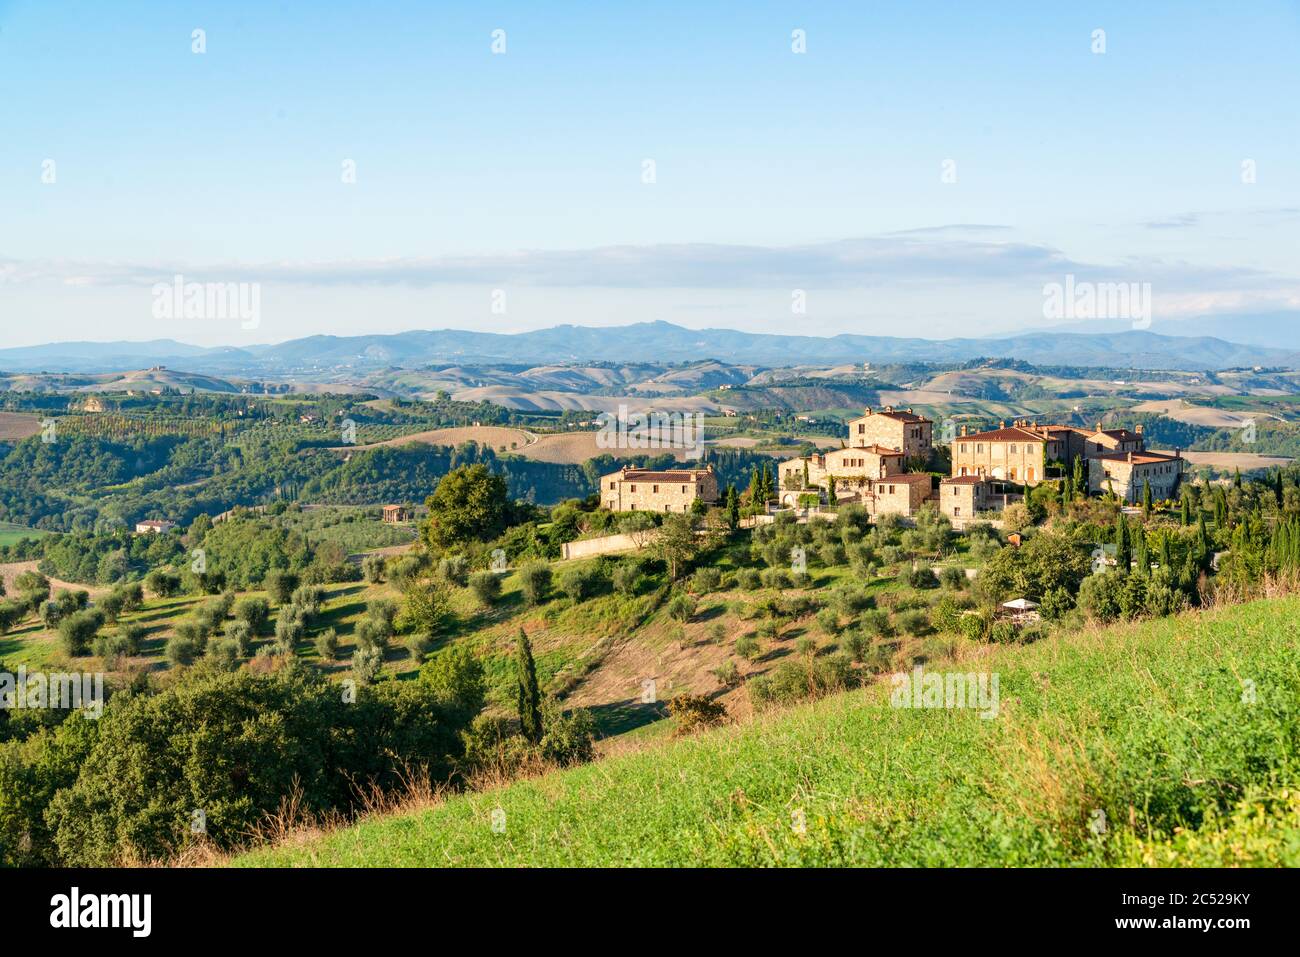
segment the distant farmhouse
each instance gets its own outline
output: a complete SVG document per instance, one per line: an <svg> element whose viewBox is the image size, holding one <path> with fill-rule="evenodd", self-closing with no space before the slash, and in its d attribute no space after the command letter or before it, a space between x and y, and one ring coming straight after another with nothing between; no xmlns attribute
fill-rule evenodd
<svg viewBox="0 0 1300 957"><path fill-rule="evenodd" d="M165 520L145 520L136 523L135 530L136 534L164 534L170 531L176 527L176 522Z"/></svg>
<svg viewBox="0 0 1300 957"><path fill-rule="evenodd" d="M718 482L711 464L703 469L684 469L654 470L626 467L600 478L600 493L602 506L615 511L689 512L696 499L708 504L717 502L719 497Z"/></svg>

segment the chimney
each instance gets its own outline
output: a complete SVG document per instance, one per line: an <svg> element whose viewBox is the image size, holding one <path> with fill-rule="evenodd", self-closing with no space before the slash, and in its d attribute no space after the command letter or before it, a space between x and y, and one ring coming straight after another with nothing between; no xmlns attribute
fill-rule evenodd
<svg viewBox="0 0 1300 957"><path fill-rule="evenodd" d="M1144 427L1142 423L1138 423L1135 427L1135 433L1142 436Z"/></svg>
<svg viewBox="0 0 1300 957"><path fill-rule="evenodd" d="M895 410L894 409L892 405L887 405L884 410L887 413L891 413Z"/></svg>
<svg viewBox="0 0 1300 957"><path fill-rule="evenodd" d="M960 433L961 437L966 437L968 433L968 426L964 423L961 427L961 431Z"/></svg>
<svg viewBox="0 0 1300 957"><path fill-rule="evenodd" d="M1127 460L1130 464L1133 460L1133 453L1131 450L1127 452Z"/></svg>
<svg viewBox="0 0 1300 957"><path fill-rule="evenodd" d="M912 407L908 407L906 410L907 413L911 414L914 412L913 411Z"/></svg>
<svg viewBox="0 0 1300 957"><path fill-rule="evenodd" d="M1102 432L1102 425L1101 421L1096 421L1095 432Z"/></svg>
<svg viewBox="0 0 1300 957"><path fill-rule="evenodd" d="M870 407L866 407L864 412L865 416L871 416L872 414L872 408Z"/></svg>
<svg viewBox="0 0 1300 957"><path fill-rule="evenodd" d="M1001 429L1005 429L1006 428L1006 424L1005 420L1001 420L999 424L999 428Z"/></svg>

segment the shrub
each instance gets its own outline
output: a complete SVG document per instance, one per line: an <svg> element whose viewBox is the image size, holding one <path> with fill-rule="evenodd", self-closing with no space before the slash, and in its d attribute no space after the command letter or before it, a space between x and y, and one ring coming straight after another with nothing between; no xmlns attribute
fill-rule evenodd
<svg viewBox="0 0 1300 957"><path fill-rule="evenodd" d="M639 592L645 579L641 563L636 560L630 560L621 563L616 566L611 576L614 589L620 594L631 597Z"/></svg>
<svg viewBox="0 0 1300 957"><path fill-rule="evenodd" d="M711 672L722 687L730 689L738 686L742 679L734 660L729 659Z"/></svg>
<svg viewBox="0 0 1300 957"><path fill-rule="evenodd" d="M746 634L736 639L735 646L735 652L741 657L752 662L762 655L762 647L756 636Z"/></svg>
<svg viewBox="0 0 1300 957"><path fill-rule="evenodd" d="M390 639L394 634L392 625L382 618L376 617L366 617L356 624L354 635L355 642L359 648L377 650L381 655L386 651Z"/></svg>
<svg viewBox="0 0 1300 957"><path fill-rule="evenodd" d="M967 579L966 575L963 569L955 566L946 566L941 569L939 573L939 580L943 587L950 589L960 589L965 586Z"/></svg>
<svg viewBox="0 0 1300 957"><path fill-rule="evenodd" d="M722 581L722 573L720 569L714 566L704 566L696 570L691 581L691 591L698 595L702 595L720 589Z"/></svg>
<svg viewBox="0 0 1300 957"><path fill-rule="evenodd" d="M319 614L324 600L324 591L319 585L304 585L294 590L291 599L291 604L301 609L308 620Z"/></svg>
<svg viewBox="0 0 1300 957"><path fill-rule="evenodd" d="M909 586L918 589L929 589L938 587L939 582L931 568L927 566L919 566L905 573L904 580Z"/></svg>
<svg viewBox="0 0 1300 957"><path fill-rule="evenodd" d="M760 573L757 569L747 568L742 568L736 574L736 580L739 587L745 590L756 590L762 586L762 578Z"/></svg>
<svg viewBox="0 0 1300 957"><path fill-rule="evenodd" d="M368 647L359 647L354 653L352 659L352 670L354 678L360 686L372 685L377 679L382 669L383 659L382 651L378 647L372 646Z"/></svg>
<svg viewBox="0 0 1300 957"><path fill-rule="evenodd" d="M764 587L779 589L785 589L793 587L792 575L784 568L777 567L763 570L761 574L761 582Z"/></svg>
<svg viewBox="0 0 1300 957"><path fill-rule="evenodd" d="M905 634L916 636L923 636L932 632L932 628L929 615L923 609L911 609L898 614L897 622L899 631Z"/></svg>
<svg viewBox="0 0 1300 957"><path fill-rule="evenodd" d="M306 631L306 620L300 609L295 606L290 605L283 607L277 619L275 633L275 642L278 651L283 654L292 654L297 644L304 638Z"/></svg>
<svg viewBox="0 0 1300 957"><path fill-rule="evenodd" d="M500 577L492 571L477 571L470 575L468 581L469 588L474 594L481 605L486 608L494 605L500 596L502 588Z"/></svg>
<svg viewBox="0 0 1300 957"><path fill-rule="evenodd" d="M688 622L696 614L697 606L696 600L688 594L679 592L672 597L667 606L667 614L674 620L680 622Z"/></svg>
<svg viewBox="0 0 1300 957"><path fill-rule="evenodd" d="M819 626L825 634L831 637L837 636L842 630L838 612L833 609L828 607L821 610L817 615L817 621Z"/></svg>
<svg viewBox="0 0 1300 957"><path fill-rule="evenodd" d="M201 644L193 638L178 633L167 640L164 651L165 658L173 667L186 666L192 664L202 650Z"/></svg>
<svg viewBox="0 0 1300 957"><path fill-rule="evenodd" d="M367 555L362 561L362 573L365 581L374 584L383 583L387 564L383 555Z"/></svg>
<svg viewBox="0 0 1300 957"><path fill-rule="evenodd" d="M157 597L162 598L172 597L180 591L182 583L181 578L178 574L162 569L154 569L147 574L144 580L145 587Z"/></svg>
<svg viewBox="0 0 1300 957"><path fill-rule="evenodd" d="M119 624L117 631L121 653L130 656L139 655L147 630L145 626L137 622Z"/></svg>
<svg viewBox="0 0 1300 957"><path fill-rule="evenodd" d="M258 597L250 597L239 600L233 607L232 612L234 617L237 621L245 623L249 628L251 635L255 636L263 632L270 617L269 604L266 599Z"/></svg>
<svg viewBox="0 0 1300 957"><path fill-rule="evenodd" d="M223 630L224 638L235 643L239 657L245 657L249 655L254 638L254 633L246 621L236 619L225 623Z"/></svg>
<svg viewBox="0 0 1300 957"><path fill-rule="evenodd" d="M82 611L73 614L61 621L59 628L59 642L61 650L69 657L84 656L90 652L92 642L103 623L103 616L96 611Z"/></svg>
<svg viewBox="0 0 1300 957"><path fill-rule="evenodd" d="M205 658L218 668L227 671L233 671L238 665L238 661L241 656L238 643L230 639L220 638L209 641L205 653Z"/></svg>
<svg viewBox="0 0 1300 957"><path fill-rule="evenodd" d="M668 713L678 721L673 733L674 736L685 736L720 725L727 717L726 706L706 696L684 693L671 698L667 705Z"/></svg>
<svg viewBox="0 0 1300 957"><path fill-rule="evenodd" d="M582 602L594 596L598 591L604 579L598 568L591 566L572 567L564 571L559 578L559 587L562 592L575 602Z"/></svg>
<svg viewBox="0 0 1300 957"><path fill-rule="evenodd" d="M862 614L860 621L860 626L865 634L874 637L890 637L895 633L889 614L882 609L870 609Z"/></svg>
<svg viewBox="0 0 1300 957"><path fill-rule="evenodd" d="M477 714L482 708L486 697L487 688L484 667L467 644L458 643L445 648L421 667L419 681L430 688L436 700L445 707L465 716Z"/></svg>
<svg viewBox="0 0 1300 957"><path fill-rule="evenodd" d="M1084 579L1080 586L1077 599L1077 605L1087 616L1098 621L1107 622L1115 620L1121 613L1120 597L1124 587L1125 576L1116 572L1104 572L1091 575Z"/></svg>
<svg viewBox="0 0 1300 957"><path fill-rule="evenodd" d="M323 661L334 661L339 657L340 643L335 628L326 628L317 634L312 641L319 658Z"/></svg>
<svg viewBox="0 0 1300 957"><path fill-rule="evenodd" d="M294 591L299 585L299 579L297 575L286 570L274 569L267 573L263 580L263 586L276 604L283 604L289 601Z"/></svg>
<svg viewBox="0 0 1300 957"><path fill-rule="evenodd" d="M469 572L469 563L463 555L455 555L442 558L437 564L437 576L449 584L459 587L464 587L467 583Z"/></svg>
<svg viewBox="0 0 1300 957"><path fill-rule="evenodd" d="M535 562L524 566L519 572L520 583L526 603L530 606L535 607L542 604L547 600L551 586L552 574L550 566L543 562Z"/></svg>
<svg viewBox="0 0 1300 957"><path fill-rule="evenodd" d="M406 639L406 645L411 659L421 664L432 650L435 642L431 636L423 634L413 634Z"/></svg>
<svg viewBox="0 0 1300 957"><path fill-rule="evenodd" d="M709 641L713 644L717 645L721 645L725 642L727 635L726 628L723 623L719 621L711 624L708 630Z"/></svg>

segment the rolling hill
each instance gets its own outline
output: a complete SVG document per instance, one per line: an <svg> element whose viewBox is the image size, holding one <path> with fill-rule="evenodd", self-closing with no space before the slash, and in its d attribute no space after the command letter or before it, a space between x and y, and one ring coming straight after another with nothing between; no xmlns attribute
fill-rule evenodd
<svg viewBox="0 0 1300 957"><path fill-rule="evenodd" d="M1025 646L977 646L953 662L932 661L927 668L999 674L999 715L987 721L975 710L892 708L886 682L682 740L629 743L622 754L588 765L423 805L324 833L308 831L280 845L234 858L242 866L1000 866L1079 865L1159 866L1300 865L1300 801L1294 772L1300 753L1300 651L1289 623L1300 611L1300 599L1291 597L1078 634ZM504 812L504 833L490 826L495 809Z"/></svg>

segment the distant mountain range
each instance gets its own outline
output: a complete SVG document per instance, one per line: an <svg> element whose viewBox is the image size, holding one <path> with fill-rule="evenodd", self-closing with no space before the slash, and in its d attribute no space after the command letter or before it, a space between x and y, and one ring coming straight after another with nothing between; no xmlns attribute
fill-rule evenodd
<svg viewBox="0 0 1300 957"><path fill-rule="evenodd" d="M604 361L694 361L711 358L730 363L774 366L907 361L959 362L982 357L1018 359L1040 365L1202 370L1257 366L1300 367L1300 350L1276 345L1234 342L1213 335L1171 335L1128 328L1109 330L1104 323L1089 323L1087 333L1070 327L997 338L963 338L940 340L844 334L830 337L762 334L725 329L690 330L663 321L612 327L561 326L515 334L444 330L344 337L312 336L272 345L204 348L167 340L140 342L70 342L0 350L0 371L92 373L169 364L205 374L271 378L288 375L311 380L392 367L416 367L431 363L516 363L531 364ZM1189 322L1161 326L1191 332L1195 327ZM1284 314L1277 314L1275 325L1284 326Z"/></svg>

